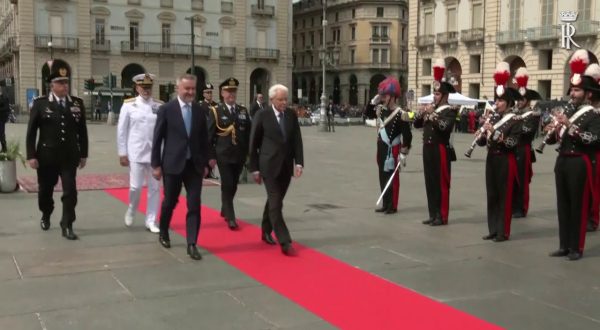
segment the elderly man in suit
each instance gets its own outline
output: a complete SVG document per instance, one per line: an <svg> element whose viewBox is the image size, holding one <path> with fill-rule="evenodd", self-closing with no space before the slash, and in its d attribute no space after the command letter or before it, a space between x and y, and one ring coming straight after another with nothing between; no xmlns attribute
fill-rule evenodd
<svg viewBox="0 0 600 330"><path fill-rule="evenodd" d="M282 251L286 255L294 255L295 251L291 245L292 241L289 232L282 215L283 200L288 189L292 175L300 177L303 171L303 150L301 133L296 114L293 110L287 107L288 95L288 90L284 85L276 84L269 89L269 98L272 105L257 113L254 119L251 133L249 170L253 173L254 180L259 184L264 181L267 194L267 200L263 214L261 239L268 244L275 244L270 232L274 231Z"/></svg>
<svg viewBox="0 0 600 330"><path fill-rule="evenodd" d="M164 180L164 199L161 208L159 242L164 248L170 248L169 227L173 211L178 201L182 186L185 185L186 191L187 208L186 223L187 253L194 261L202 258L196 247L200 224L200 213L202 182L210 167L214 166L216 162L212 157L214 154L208 142L206 117L199 105L195 101L196 85L197 81L195 75L185 74L177 79L177 98L165 104L159 108L155 125L151 159L151 164L154 178Z"/></svg>

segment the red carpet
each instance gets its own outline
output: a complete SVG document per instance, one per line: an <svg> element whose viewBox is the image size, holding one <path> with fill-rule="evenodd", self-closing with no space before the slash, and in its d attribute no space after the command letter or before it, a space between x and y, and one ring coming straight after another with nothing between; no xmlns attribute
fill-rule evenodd
<svg viewBox="0 0 600 330"><path fill-rule="evenodd" d="M237 232L230 232L218 211L202 206L202 223L199 238L199 245L239 270L337 327L348 329L499 329L499 327L386 280L342 262L310 248L294 243L299 254L295 257L285 257L278 247L269 246L260 241L260 227L239 220L240 228ZM185 237L185 198L181 197L173 216L172 229ZM107 193L127 204L128 193L126 189L108 190ZM257 213L262 214L262 207ZM146 207L142 204L140 210Z"/></svg>
<svg viewBox="0 0 600 330"><path fill-rule="evenodd" d="M120 188L129 188L129 173L111 173L107 174L77 174L77 191L94 190L102 190ZM21 176L17 180L22 189L30 193L38 191L37 176ZM204 186L211 186L218 185L213 180L204 180ZM60 178L55 188L55 191L62 191L62 188Z"/></svg>

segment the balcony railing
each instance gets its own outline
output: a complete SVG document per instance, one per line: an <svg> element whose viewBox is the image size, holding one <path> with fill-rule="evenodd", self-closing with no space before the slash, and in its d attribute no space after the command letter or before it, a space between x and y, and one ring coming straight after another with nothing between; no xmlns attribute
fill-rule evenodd
<svg viewBox="0 0 600 330"><path fill-rule="evenodd" d="M560 32L560 27L555 25L545 26L534 28L530 28L526 30L526 36L528 41L533 42L547 40L558 40L560 35L559 30Z"/></svg>
<svg viewBox="0 0 600 330"><path fill-rule="evenodd" d="M523 43L525 42L525 30L511 30L509 31L501 31L497 32L496 39L496 43L500 45Z"/></svg>
<svg viewBox="0 0 600 330"><path fill-rule="evenodd" d="M594 36L594 37L598 35L600 28L600 21L594 21L589 20L585 21L579 21L575 22L574 27L575 25L575 33L573 36L574 38L579 37L589 37Z"/></svg>
<svg viewBox="0 0 600 330"><path fill-rule="evenodd" d="M372 35L370 39L370 41L373 45L373 43L382 44L389 44L391 41L389 37L390 36L385 35L381 36L377 35Z"/></svg>
<svg viewBox="0 0 600 330"><path fill-rule="evenodd" d="M105 52L110 51L110 40L105 39L103 40L92 39L91 42L91 47L92 51L103 51Z"/></svg>
<svg viewBox="0 0 600 330"><path fill-rule="evenodd" d="M264 16L273 17L275 12L275 8L276 7L267 5L259 7L258 5L251 5L251 14L257 16Z"/></svg>
<svg viewBox="0 0 600 330"><path fill-rule="evenodd" d="M227 1L221 1L221 13L233 13L233 2Z"/></svg>
<svg viewBox="0 0 600 330"><path fill-rule="evenodd" d="M191 46L187 44L171 44L167 46L163 46L163 44L159 42L144 42L132 43L129 41L121 41L121 52L126 53L156 54L191 56ZM211 57L211 46L194 45L194 56L198 56Z"/></svg>
<svg viewBox="0 0 600 330"><path fill-rule="evenodd" d="M0 49L0 58L8 58L12 57L12 54L18 50L18 48L16 42L16 37L9 37Z"/></svg>
<svg viewBox="0 0 600 330"><path fill-rule="evenodd" d="M79 45L78 38L74 37L62 37L46 35L35 35L35 47L40 48L48 48L48 42L52 40L52 48L54 49L75 50L79 50Z"/></svg>
<svg viewBox="0 0 600 330"><path fill-rule="evenodd" d="M221 58L235 58L236 52L236 48L234 47L220 47L219 52L220 59Z"/></svg>
<svg viewBox="0 0 600 330"><path fill-rule="evenodd" d="M278 49L256 48L246 48L246 58L248 59L261 60L278 60L280 55L280 50Z"/></svg>
<svg viewBox="0 0 600 330"><path fill-rule="evenodd" d="M437 43L441 45L446 45L459 42L458 41L458 32L454 31L449 32L437 33Z"/></svg>
<svg viewBox="0 0 600 330"><path fill-rule="evenodd" d="M474 28L472 29L466 29L461 31L461 41L466 42L484 41L484 28Z"/></svg>
<svg viewBox="0 0 600 330"><path fill-rule="evenodd" d="M417 46L418 47L422 47L433 46L435 42L435 35L431 34L427 34L429 35L424 35L418 36L415 38L415 42Z"/></svg>

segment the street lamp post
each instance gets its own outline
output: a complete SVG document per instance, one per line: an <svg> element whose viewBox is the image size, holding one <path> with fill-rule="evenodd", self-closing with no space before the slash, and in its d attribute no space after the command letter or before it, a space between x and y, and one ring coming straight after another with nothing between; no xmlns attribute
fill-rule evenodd
<svg viewBox="0 0 600 330"><path fill-rule="evenodd" d="M321 105L319 123L319 131L323 132L327 132L326 112L327 102L326 104L327 99L325 90L326 84L326 36L326 28L327 24L326 13L326 0L323 0L322 6L323 8L323 12L322 29L323 27L322 36L322 47L321 51L322 69L322 86Z"/></svg>

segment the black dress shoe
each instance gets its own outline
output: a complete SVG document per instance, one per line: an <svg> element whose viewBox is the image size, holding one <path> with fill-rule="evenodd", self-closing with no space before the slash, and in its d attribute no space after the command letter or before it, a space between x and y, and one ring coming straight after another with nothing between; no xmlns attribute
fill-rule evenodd
<svg viewBox="0 0 600 330"><path fill-rule="evenodd" d="M597 230L597 229L596 225L592 222L588 222L586 230L586 232L593 232Z"/></svg>
<svg viewBox="0 0 600 330"><path fill-rule="evenodd" d="M77 240L78 238L78 237L73 231L72 227L61 227L62 231L62 236L69 240Z"/></svg>
<svg viewBox="0 0 600 330"><path fill-rule="evenodd" d="M444 225L444 223L441 218L437 218L429 224L431 225L429 226L439 226Z"/></svg>
<svg viewBox="0 0 600 330"><path fill-rule="evenodd" d="M580 259L582 258L582 254L576 251L572 251L568 254L567 259L571 261L575 261Z"/></svg>
<svg viewBox="0 0 600 330"><path fill-rule="evenodd" d="M487 235L482 237L483 240L490 240L495 238L496 236L496 234L489 234Z"/></svg>
<svg viewBox="0 0 600 330"><path fill-rule="evenodd" d="M41 219L40 226L42 230L47 231L50 227L50 216L43 215Z"/></svg>
<svg viewBox="0 0 600 330"><path fill-rule="evenodd" d="M503 242L507 240L507 238L506 237L502 235L499 235L494 238L493 239L494 242Z"/></svg>
<svg viewBox="0 0 600 330"><path fill-rule="evenodd" d="M296 255L296 251L291 244L292 243L285 243L281 245L281 250L284 255L289 256L294 256Z"/></svg>
<svg viewBox="0 0 600 330"><path fill-rule="evenodd" d="M187 254L189 255L191 259L196 260L200 260L203 258L197 249L196 245L192 244L188 244L187 249Z"/></svg>
<svg viewBox="0 0 600 330"><path fill-rule="evenodd" d="M275 245L276 243L274 239L273 238L270 233L263 232L261 236L262 241L266 243L267 244L271 245Z"/></svg>
<svg viewBox="0 0 600 330"><path fill-rule="evenodd" d="M430 218L427 220L422 221L422 224L424 224L428 225L432 223L435 219L434 218Z"/></svg>
<svg viewBox="0 0 600 330"><path fill-rule="evenodd" d="M570 252L566 249L563 249L561 248L555 251L550 253L549 256L554 257L563 257L568 255L569 253Z"/></svg>
<svg viewBox="0 0 600 330"><path fill-rule="evenodd" d="M387 209L383 207L381 208L379 208L375 209L375 212L378 213L382 213L386 211Z"/></svg>
<svg viewBox="0 0 600 330"><path fill-rule="evenodd" d="M169 238L165 236L159 235L159 243L165 248L169 248L171 247L170 243L170 239Z"/></svg>
<svg viewBox="0 0 600 330"><path fill-rule="evenodd" d="M383 213L386 214L393 214L397 213L397 209L391 208L392 209L388 209Z"/></svg>
<svg viewBox="0 0 600 330"><path fill-rule="evenodd" d="M238 228L239 227L235 219L230 219L232 220L227 220L227 222L229 229L233 230Z"/></svg>
<svg viewBox="0 0 600 330"><path fill-rule="evenodd" d="M527 216L522 212L516 212L512 214L512 218L523 218Z"/></svg>

